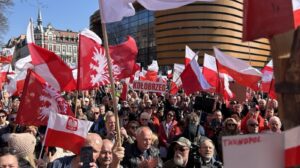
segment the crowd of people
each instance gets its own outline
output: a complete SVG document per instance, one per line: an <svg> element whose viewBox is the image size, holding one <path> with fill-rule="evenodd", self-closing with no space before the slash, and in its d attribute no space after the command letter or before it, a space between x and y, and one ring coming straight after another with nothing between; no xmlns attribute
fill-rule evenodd
<svg viewBox="0 0 300 168"><path fill-rule="evenodd" d="M91 121L93 124L83 146L91 146L93 150L93 157L90 167L103 167L146 168L163 167L170 168L183 167L216 168L223 167L222 144L222 137L233 135L267 133L280 133L283 129L278 113L278 104L276 100L267 98L261 93L253 92L242 102L232 100L227 103L218 96L204 92L198 92L188 96L181 90L176 95L166 94L162 95L154 93L141 92L132 90L128 91L126 101L117 97L120 127L121 141L117 141L116 130L116 118L113 111L113 99L107 86L81 92L76 100L75 92L64 93L64 97L72 108L78 119ZM3 90L0 106L0 167L38 167L61 168L82 167L80 156L56 147L41 147L45 134L45 126L16 125L15 121L20 101L20 97L11 97Z"/></svg>

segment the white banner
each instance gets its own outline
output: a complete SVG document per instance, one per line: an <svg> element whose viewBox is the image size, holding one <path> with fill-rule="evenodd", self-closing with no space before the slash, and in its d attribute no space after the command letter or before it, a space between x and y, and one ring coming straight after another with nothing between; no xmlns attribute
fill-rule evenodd
<svg viewBox="0 0 300 168"><path fill-rule="evenodd" d="M167 87L166 84L167 83L159 82L143 81L133 81L133 85L132 86L134 90L145 91L151 92L155 92L164 93L165 92Z"/></svg>
<svg viewBox="0 0 300 168"><path fill-rule="evenodd" d="M248 134L250 135L226 136L222 137L223 158L224 162L224 167L227 168L239 168L237 167L244 168L284 168L284 138L283 134Z"/></svg>

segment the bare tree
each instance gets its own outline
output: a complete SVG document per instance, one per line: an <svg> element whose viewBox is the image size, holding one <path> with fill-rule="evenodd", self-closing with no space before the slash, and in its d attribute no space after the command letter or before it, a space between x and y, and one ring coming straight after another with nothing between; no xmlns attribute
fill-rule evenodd
<svg viewBox="0 0 300 168"><path fill-rule="evenodd" d="M0 45L4 43L3 40L3 38L4 32L5 34L8 29L8 19L5 14L6 10L13 5L13 0L0 0Z"/></svg>

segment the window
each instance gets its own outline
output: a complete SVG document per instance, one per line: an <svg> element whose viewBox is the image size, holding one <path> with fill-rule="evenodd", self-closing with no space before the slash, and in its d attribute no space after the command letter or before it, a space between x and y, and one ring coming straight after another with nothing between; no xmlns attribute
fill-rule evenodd
<svg viewBox="0 0 300 168"><path fill-rule="evenodd" d="M66 46L64 44L62 47L62 52L65 53L66 51Z"/></svg>

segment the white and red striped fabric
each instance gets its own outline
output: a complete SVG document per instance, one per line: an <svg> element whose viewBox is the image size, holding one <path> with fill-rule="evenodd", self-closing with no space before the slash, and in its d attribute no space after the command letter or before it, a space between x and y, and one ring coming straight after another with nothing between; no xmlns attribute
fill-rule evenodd
<svg viewBox="0 0 300 168"><path fill-rule="evenodd" d="M273 63L271 59L266 66L260 71L262 72L261 87L263 92L268 93L270 97L274 99L276 98L275 87L275 81L273 71Z"/></svg>
<svg viewBox="0 0 300 168"><path fill-rule="evenodd" d="M295 167L300 165L300 126L293 128L284 132L284 138L285 142L284 147L285 145L285 151L284 156L285 154L285 167Z"/></svg>
<svg viewBox="0 0 300 168"><path fill-rule="evenodd" d="M148 67L147 72L146 70L142 70L142 75L140 76L140 80L147 81L157 81L158 79L158 74L159 68L158 64L156 60L153 60L151 64Z"/></svg>
<svg viewBox="0 0 300 168"><path fill-rule="evenodd" d="M24 86L25 80L27 73L27 71L25 70L23 71L22 71L17 74L12 78L10 78L8 84L4 87L6 91L7 91L10 96L15 95L20 95L22 93Z"/></svg>
<svg viewBox="0 0 300 168"><path fill-rule="evenodd" d="M199 1L202 2L211 2L215 0L150 0L137 0L140 4L146 8L146 9L154 11L161 10L165 10L169 9L176 8L189 4Z"/></svg>
<svg viewBox="0 0 300 168"><path fill-rule="evenodd" d="M192 49L186 45L185 52L185 66L187 66L191 61L195 56L196 61L198 61L198 56L195 52L194 53Z"/></svg>
<svg viewBox="0 0 300 168"><path fill-rule="evenodd" d="M261 79L261 72L255 68L251 66L246 62L237 58L229 56L223 53L218 49L214 46L214 52L216 57L218 69L220 73L224 73L229 75L238 83L246 87L249 87L254 90L258 90L258 83Z"/></svg>
<svg viewBox="0 0 300 168"><path fill-rule="evenodd" d="M296 29L300 24L300 0L292 0L293 11L294 17L294 25Z"/></svg>
<svg viewBox="0 0 300 168"><path fill-rule="evenodd" d="M34 71L40 75L42 77L52 86L58 90L63 91L68 91L75 90L76 88L76 82L73 77L71 68L66 64L64 62L61 58L54 53L37 45L34 43L33 32L33 25L31 21L30 21L27 28L27 42L32 61L32 63L34 66Z"/></svg>
<svg viewBox="0 0 300 168"><path fill-rule="evenodd" d="M11 47L13 48L3 48L2 52L0 54L0 63L11 63L13 58L14 50L15 52L15 47Z"/></svg>
<svg viewBox="0 0 300 168"><path fill-rule="evenodd" d="M234 95L233 93L230 89L230 82L229 84L230 79L232 79L228 74L220 73L218 71L216 62L216 58L210 55L206 54L204 56L203 70L202 72L204 76L208 82L214 89L213 91L222 95L223 95L225 100L228 100L234 97Z"/></svg>
<svg viewBox="0 0 300 168"><path fill-rule="evenodd" d="M183 84L182 83L180 76L183 71L184 71L185 67L185 65L181 64L174 64L173 78L172 81L176 83L175 84L179 87Z"/></svg>
<svg viewBox="0 0 300 168"><path fill-rule="evenodd" d="M182 83L182 86L185 91L186 94L188 95L197 91L205 90L206 91L212 88L202 74L200 70L200 66L199 65L195 59L193 59L190 63L184 70L180 75Z"/></svg>
<svg viewBox="0 0 300 168"><path fill-rule="evenodd" d="M60 147L64 149L69 150L76 154L79 154L80 152L81 147L83 146L89 130L93 123L89 121L79 120L73 117L59 114L55 113L50 113L48 123L46 135L44 143L45 143L45 146L51 146Z"/></svg>

